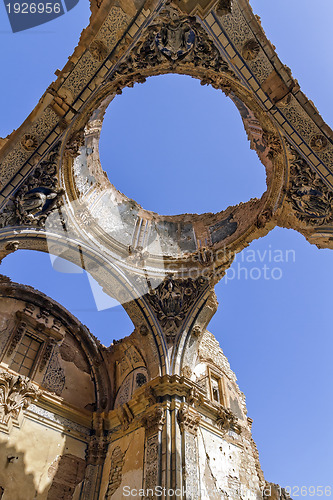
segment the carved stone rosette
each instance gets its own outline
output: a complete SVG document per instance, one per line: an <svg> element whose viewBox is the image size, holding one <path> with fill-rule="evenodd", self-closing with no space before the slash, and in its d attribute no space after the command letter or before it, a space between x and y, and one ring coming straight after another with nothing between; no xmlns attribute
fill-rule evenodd
<svg viewBox="0 0 333 500"><path fill-rule="evenodd" d="M26 377L12 374L2 370L0 372L0 422L7 425L10 419L15 419L17 420L22 410L26 409L33 403L38 401L42 394L42 391Z"/></svg>

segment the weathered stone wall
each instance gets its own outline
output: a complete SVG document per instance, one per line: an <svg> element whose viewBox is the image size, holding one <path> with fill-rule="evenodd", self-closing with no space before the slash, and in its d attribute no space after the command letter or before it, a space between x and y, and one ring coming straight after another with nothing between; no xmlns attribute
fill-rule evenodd
<svg viewBox="0 0 333 500"><path fill-rule="evenodd" d="M110 444L107 456L105 462L100 494L100 499L105 499L120 500L124 498L123 493L123 488L127 486L138 489L142 488L143 478L144 444L145 435L143 427L133 432L126 435Z"/></svg>
<svg viewBox="0 0 333 500"><path fill-rule="evenodd" d="M9 435L0 431L0 486L4 489L3 500L42 500L46 499L55 500L72 498L78 500L82 480L84 476L86 442L70 437L59 430L53 429L43 422L37 422L26 418L21 428L13 427Z"/></svg>

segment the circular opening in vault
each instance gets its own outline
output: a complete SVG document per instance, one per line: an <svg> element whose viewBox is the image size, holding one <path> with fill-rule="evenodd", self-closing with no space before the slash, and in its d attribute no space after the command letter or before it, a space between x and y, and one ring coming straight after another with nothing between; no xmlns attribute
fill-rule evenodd
<svg viewBox="0 0 333 500"><path fill-rule="evenodd" d="M108 108L104 120L99 144L101 164L112 184L127 196L141 204L143 208L164 214L219 212L228 207L255 197L260 198L267 188L265 170L255 152L250 148L240 115L235 105L222 92L211 87L202 87L199 81L188 76L172 75L150 77L145 84L123 89L123 94L115 97Z"/></svg>

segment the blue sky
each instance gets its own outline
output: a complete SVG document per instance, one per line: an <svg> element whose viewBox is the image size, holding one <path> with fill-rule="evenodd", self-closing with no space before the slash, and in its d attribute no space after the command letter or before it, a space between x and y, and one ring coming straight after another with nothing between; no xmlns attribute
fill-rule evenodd
<svg viewBox="0 0 333 500"><path fill-rule="evenodd" d="M332 412L333 344L331 315L333 264L332 252L312 246L299 234L291 230L276 228L266 237L255 242L238 257L227 277L215 288L220 306L209 327L219 340L237 376L241 390L246 394L249 416L254 419L253 434L259 450L262 467L267 480L290 486L332 486L333 432L329 423ZM232 103L221 93L187 77L166 76L151 79L145 84L128 89L111 104L107 112L101 138L101 161L111 181L127 195L134 198L146 208L165 213L219 211L228 205L261 195L265 187L264 169L249 145L238 114ZM45 26L12 35L3 3L0 7L0 43L2 70L0 101L0 136L4 137L20 125L53 79L55 70L62 67L77 43L81 29L89 22L89 4L81 0L78 6L64 16ZM252 0L253 11L260 15L267 36L276 47L281 60L291 68L302 89L315 104L327 123L333 125L333 105L330 97L333 69L329 61L333 35L331 25L333 6L331 0L305 0L286 1ZM48 255L20 250L1 263L0 271L17 281L34 286L60 302L81 320L105 344L131 333L131 324L121 307L97 311L87 276L83 273L66 274L53 271ZM131 136L131 149L127 146Z"/></svg>

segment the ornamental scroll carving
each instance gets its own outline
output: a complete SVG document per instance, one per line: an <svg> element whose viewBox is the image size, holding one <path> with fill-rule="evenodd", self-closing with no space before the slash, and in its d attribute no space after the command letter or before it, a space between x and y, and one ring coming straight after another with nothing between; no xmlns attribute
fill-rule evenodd
<svg viewBox="0 0 333 500"><path fill-rule="evenodd" d="M239 424L237 423L238 419L231 410L228 409L221 406L218 413L216 420L217 426L222 430L228 432L226 431L232 430L239 434L241 433L241 428Z"/></svg>
<svg viewBox="0 0 333 500"><path fill-rule="evenodd" d="M47 156L31 173L8 203L0 215L0 227L20 225L43 227L49 214L60 206L61 202L61 198L64 193L64 191L58 187L57 170L57 161L61 144L57 144Z"/></svg>
<svg viewBox="0 0 333 500"><path fill-rule="evenodd" d="M14 375L4 371L0 371L0 422L7 424L11 417L12 418L17 419L21 411L28 408L30 404L37 402L42 394L42 391L38 389L38 387L30 382L28 378L16 375Z"/></svg>
<svg viewBox="0 0 333 500"><path fill-rule="evenodd" d="M290 185L287 195L295 211L296 217L301 221L314 226L319 226L333 221L333 193L324 183L316 173L312 170L308 164L297 152L293 150L294 158L291 164L290 175L291 178Z"/></svg>
<svg viewBox="0 0 333 500"><path fill-rule="evenodd" d="M163 429L163 424L164 426L166 416L165 415L165 411L163 407L159 405L156 405L150 409L142 418L142 425L145 427L147 435L151 435L156 434Z"/></svg>
<svg viewBox="0 0 333 500"><path fill-rule="evenodd" d="M201 417L198 412L186 404L182 403L178 411L177 419L181 432L187 431L195 435L196 435L201 419Z"/></svg>
<svg viewBox="0 0 333 500"><path fill-rule="evenodd" d="M135 81L144 82L145 70L150 70L163 64L168 71L173 71L179 63L189 63L193 66L220 73L224 72L236 77L230 69L227 62L223 59L220 53L208 36L206 32L196 20L195 17L188 17L171 6L167 6L158 19L157 23L147 28L147 36L137 44L129 56L117 68L112 78L131 76L122 82L123 86Z"/></svg>
<svg viewBox="0 0 333 500"><path fill-rule="evenodd" d="M167 342L173 342L177 335L182 324L185 319L188 312L198 298L207 286L207 279L203 277L199 277L198 279L194 280L190 278L182 280L180 279L175 280L170 278L163 281L157 288L153 289L146 295L147 299L155 313L158 320L166 336Z"/></svg>

